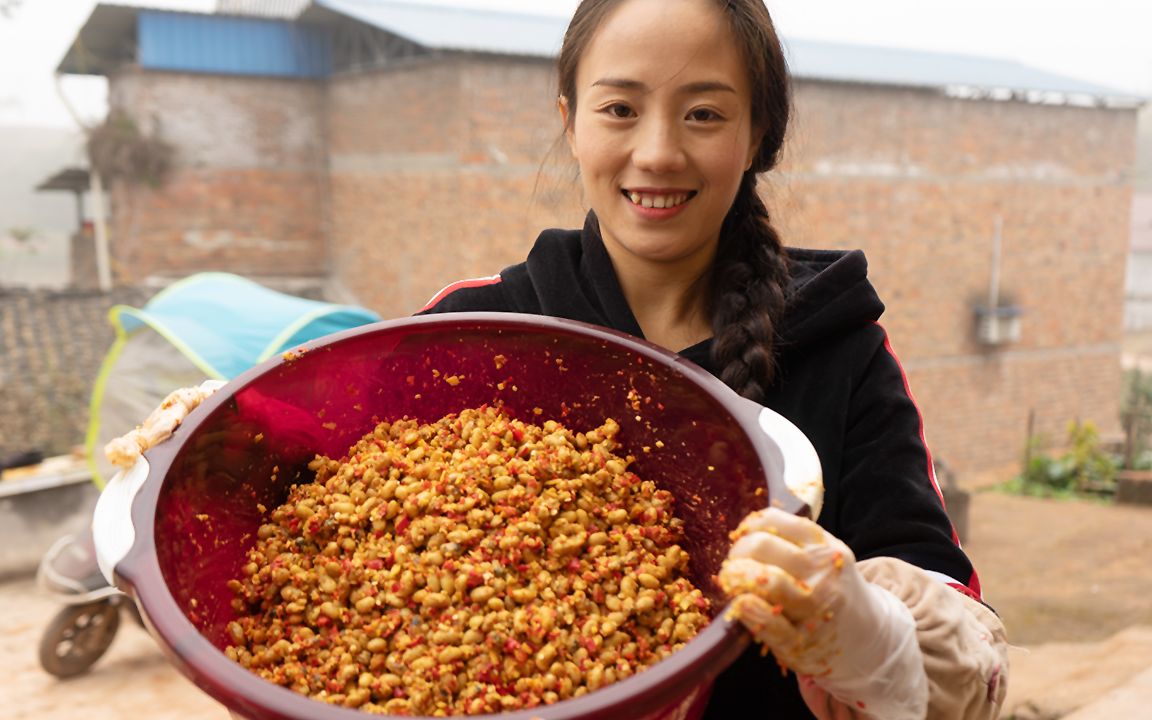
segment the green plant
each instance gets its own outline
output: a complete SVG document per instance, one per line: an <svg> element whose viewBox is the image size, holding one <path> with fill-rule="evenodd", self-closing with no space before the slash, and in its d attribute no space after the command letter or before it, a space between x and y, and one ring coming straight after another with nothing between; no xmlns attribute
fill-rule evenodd
<svg viewBox="0 0 1152 720"><path fill-rule="evenodd" d="M1035 435L1029 438L1026 450L1026 462L1022 474L1005 485L1008 491L1029 495L1069 497L1090 494L1109 493L1114 490L1116 475L1119 465L1116 459L1102 447L1096 425L1090 421L1081 422L1077 420L1069 423L1064 451L1056 456L1043 451L1047 443L1043 436Z"/></svg>
<svg viewBox="0 0 1152 720"><path fill-rule="evenodd" d="M39 234L36 229L29 227L12 227L8 229L8 236L15 240L20 244L27 247Z"/></svg>
<svg viewBox="0 0 1152 720"><path fill-rule="evenodd" d="M1121 419L1125 435L1123 466L1129 469L1152 469L1152 373L1144 373L1135 368L1125 372L1125 390L1121 412Z"/></svg>
<svg viewBox="0 0 1152 720"><path fill-rule="evenodd" d="M150 134L143 132L135 120L125 110L112 110L102 124L91 129L88 135L87 148L92 165L104 180L122 179L134 183L143 183L153 187L160 186L171 171L175 152L174 147L163 139L158 131Z"/></svg>

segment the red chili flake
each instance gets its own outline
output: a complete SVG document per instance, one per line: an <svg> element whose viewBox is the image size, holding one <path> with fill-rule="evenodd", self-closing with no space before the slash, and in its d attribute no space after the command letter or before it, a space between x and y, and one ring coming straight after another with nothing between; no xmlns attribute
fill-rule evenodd
<svg viewBox="0 0 1152 720"><path fill-rule="evenodd" d="M365 562L365 566L371 569L376 570L382 569L384 565L383 559L379 558L371 558Z"/></svg>
<svg viewBox="0 0 1152 720"><path fill-rule="evenodd" d="M411 521L407 515L404 515L395 521L395 529L396 533L400 534L405 532Z"/></svg>

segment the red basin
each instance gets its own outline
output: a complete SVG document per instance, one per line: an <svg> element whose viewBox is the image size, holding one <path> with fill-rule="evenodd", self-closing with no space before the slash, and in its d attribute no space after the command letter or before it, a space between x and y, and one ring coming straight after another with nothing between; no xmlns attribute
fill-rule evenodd
<svg viewBox="0 0 1152 720"><path fill-rule="evenodd" d="M685 524L693 579L713 601L717 613L706 629L676 654L638 674L579 698L524 711L478 717L506 720L647 720L700 717L713 680L750 642L742 628L723 617L724 602L713 579L730 545L728 534L746 513L771 503L802 514L808 509L785 489L781 475L793 447L760 429L761 407L740 398L705 371L678 356L634 338L584 324L541 317L491 313L470 313L403 319L361 327L315 341L253 369L229 383L193 412L170 441L146 453L148 477L129 504L135 535L130 551L115 563L116 584L134 596L149 627L172 662L196 684L240 717L252 720L362 720L377 716L316 701L266 681L225 657L226 625L234 617L226 581L239 575L261 519L256 503L272 508L284 500L290 484L311 479L305 464L318 452L339 457L378 421L408 415L426 423L465 408L499 401L520 417L561 420L573 428L592 428L611 416L620 423L623 448L637 457L630 469L672 491ZM454 386L444 380L451 374L461 378Z"/></svg>

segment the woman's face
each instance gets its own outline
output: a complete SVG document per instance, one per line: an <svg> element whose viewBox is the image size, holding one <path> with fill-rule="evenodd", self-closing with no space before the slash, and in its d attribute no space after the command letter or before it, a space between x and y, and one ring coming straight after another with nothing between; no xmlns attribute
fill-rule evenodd
<svg viewBox="0 0 1152 720"><path fill-rule="evenodd" d="M612 257L619 262L627 254L649 262L708 264L714 255L722 222L735 197L745 170L749 169L757 149L751 122L749 82L744 62L725 19L713 3L702 0L627 0L608 14L578 62L575 117L569 117L570 102L560 99L568 140L579 166L586 200L599 218L602 235Z"/></svg>

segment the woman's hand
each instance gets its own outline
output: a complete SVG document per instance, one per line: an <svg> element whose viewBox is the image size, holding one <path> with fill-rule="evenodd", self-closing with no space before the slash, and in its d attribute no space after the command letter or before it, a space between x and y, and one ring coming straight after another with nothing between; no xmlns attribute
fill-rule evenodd
<svg viewBox="0 0 1152 720"><path fill-rule="evenodd" d="M181 388L170 393L152 413L137 428L107 443L104 448L106 458L114 465L125 468L131 467L145 451L169 438L173 432L192 410L225 383L221 381L209 380L196 387Z"/></svg>
<svg viewBox="0 0 1152 720"><path fill-rule="evenodd" d="M801 675L803 694L810 705L824 693L814 692L813 685L829 694L854 713L897 720L925 717L928 687L914 621L908 608L886 590L865 581L857 570L854 554L846 545L812 521L772 508L749 514L733 534L735 542L719 573L720 586L733 599L730 610L783 666ZM852 717L832 708L811 708L821 717Z"/></svg>

